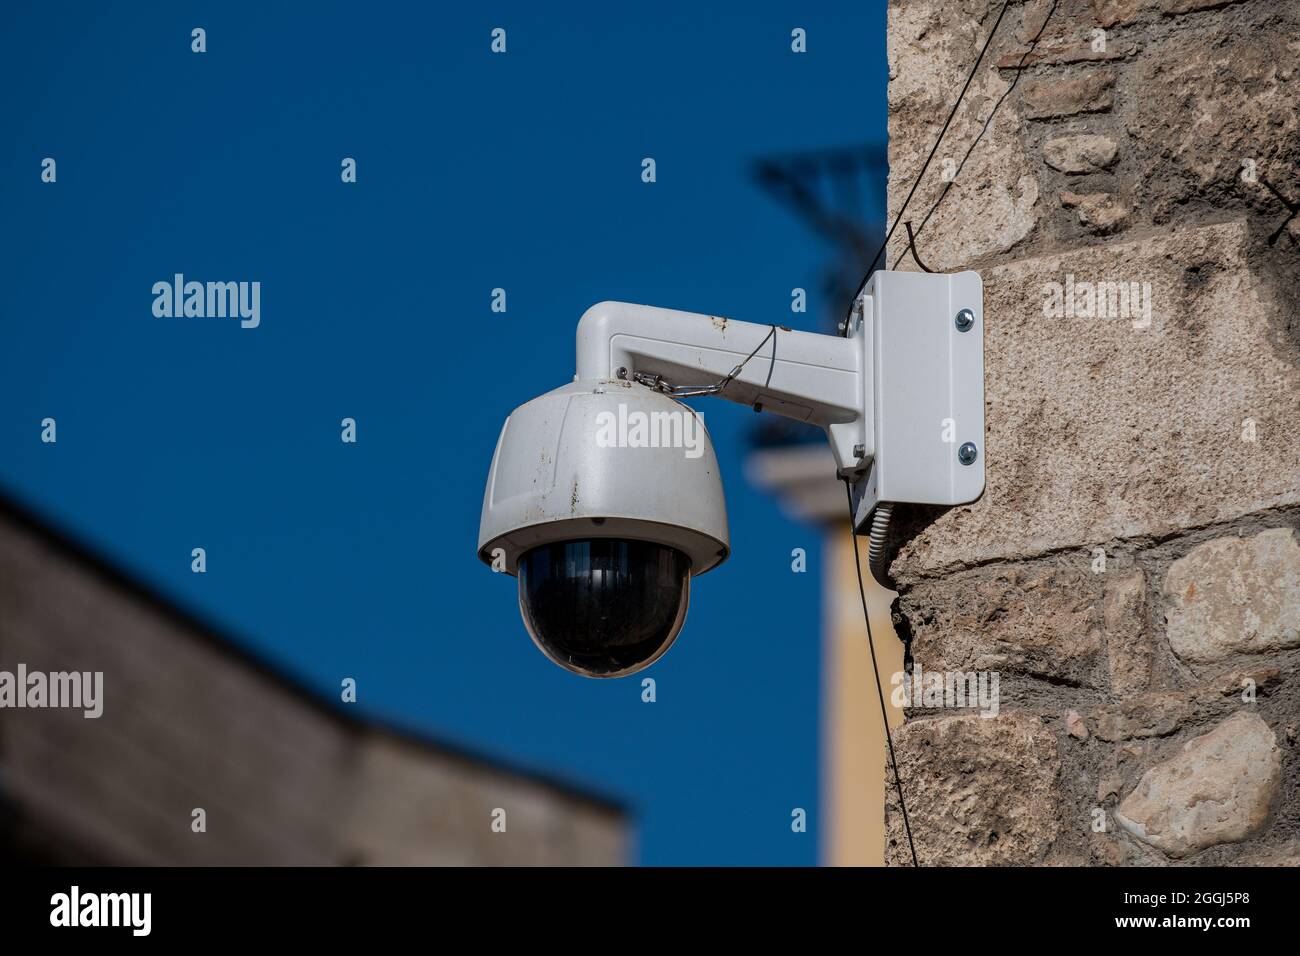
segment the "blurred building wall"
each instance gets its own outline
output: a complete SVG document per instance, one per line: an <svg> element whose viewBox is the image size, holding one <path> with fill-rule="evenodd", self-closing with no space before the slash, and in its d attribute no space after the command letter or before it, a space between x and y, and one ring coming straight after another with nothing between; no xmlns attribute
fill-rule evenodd
<svg viewBox="0 0 1300 956"><path fill-rule="evenodd" d="M628 854L628 821L617 805L558 783L493 764L489 760L350 718L239 651L234 645L104 565L9 503L0 501L0 671L103 672L103 716L88 720L80 709L0 709L0 854L28 862L155 865L526 864L623 864ZM196 807L206 812L206 833L191 829ZM505 810L505 832L493 832L494 810Z"/></svg>
<svg viewBox="0 0 1300 956"><path fill-rule="evenodd" d="M859 549L874 641L891 727L902 721L902 711L891 704L891 676L903 670L903 649L892 627L889 607L895 593L878 585L867 568L867 539L851 537L844 487L835 476L836 466L828 445L821 442L764 448L750 454L746 469L751 482L774 493L789 516L820 526L823 536L820 572L822 576L823 597L820 768L821 816L819 858L822 864L834 866L884 865L885 847L885 793L887 752L853 554L855 542Z"/></svg>

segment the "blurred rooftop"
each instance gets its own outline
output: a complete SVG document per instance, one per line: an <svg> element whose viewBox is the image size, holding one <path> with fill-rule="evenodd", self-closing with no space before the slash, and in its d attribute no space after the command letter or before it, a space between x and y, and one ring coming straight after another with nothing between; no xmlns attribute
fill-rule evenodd
<svg viewBox="0 0 1300 956"><path fill-rule="evenodd" d="M112 865L608 865L628 862L629 814L617 802L553 778L357 716L310 692L214 629L95 556L5 495L0 493L0 672L103 672L103 715L88 719L80 708L7 708L0 723L0 857L30 863ZM195 832L192 823L201 807L207 832Z"/></svg>

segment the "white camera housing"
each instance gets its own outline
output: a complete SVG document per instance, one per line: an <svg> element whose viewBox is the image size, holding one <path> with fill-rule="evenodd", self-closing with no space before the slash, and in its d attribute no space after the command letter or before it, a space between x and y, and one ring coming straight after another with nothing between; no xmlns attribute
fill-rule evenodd
<svg viewBox="0 0 1300 956"><path fill-rule="evenodd" d="M518 407L505 422L490 469L480 525L478 555L495 569L520 577L520 607L535 643L554 661L584 676L620 676L647 667L670 647L685 617L690 579L722 563L730 549L719 466L701 418L677 398L711 394L823 428L840 474L852 484L855 527L862 527L880 505L897 502L951 505L974 501L984 490L983 285L974 271L954 275L877 271L859 298L842 336L822 335L698 314L618 302L601 302L584 313L577 330L577 372L573 382Z"/></svg>
<svg viewBox="0 0 1300 956"><path fill-rule="evenodd" d="M646 386L622 380L574 381L517 407L504 424L490 468L480 527L479 556L491 565L495 554L498 569L516 575L519 556L538 545L578 538L624 538L651 541L677 548L690 558L692 574L702 574L724 561L730 549L723 487L717 461L701 416L688 406ZM689 415L700 438L699 455L688 458L688 448L600 446L599 435L608 420L599 420L604 412L619 418L621 405L626 411L622 417L668 415L685 423Z"/></svg>

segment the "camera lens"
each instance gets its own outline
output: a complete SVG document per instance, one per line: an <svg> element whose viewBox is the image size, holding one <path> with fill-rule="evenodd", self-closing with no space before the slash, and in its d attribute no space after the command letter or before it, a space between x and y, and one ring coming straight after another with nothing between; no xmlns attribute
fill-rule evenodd
<svg viewBox="0 0 1300 956"><path fill-rule="evenodd" d="M534 641L547 656L565 668L590 677L615 677L641 670L662 655L673 642L684 622L689 599L690 562L687 556L674 548L649 542L609 538L564 541L540 546L524 554L519 561L519 595L523 620Z"/></svg>

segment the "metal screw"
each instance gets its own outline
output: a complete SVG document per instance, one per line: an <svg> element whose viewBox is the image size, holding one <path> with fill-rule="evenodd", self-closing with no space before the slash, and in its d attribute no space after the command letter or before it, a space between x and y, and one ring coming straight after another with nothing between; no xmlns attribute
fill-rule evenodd
<svg viewBox="0 0 1300 956"><path fill-rule="evenodd" d="M974 325L974 317L973 312L969 309L962 309L957 314L955 318L955 324L957 329L962 332L968 331Z"/></svg>
<svg viewBox="0 0 1300 956"><path fill-rule="evenodd" d="M966 465L971 465L976 461L978 453L975 445L969 441L961 445L958 450L958 458L961 464Z"/></svg>
<svg viewBox="0 0 1300 956"><path fill-rule="evenodd" d="M865 453L865 446L862 444L856 444L853 448L853 454L855 458L860 459L864 457Z"/></svg>

